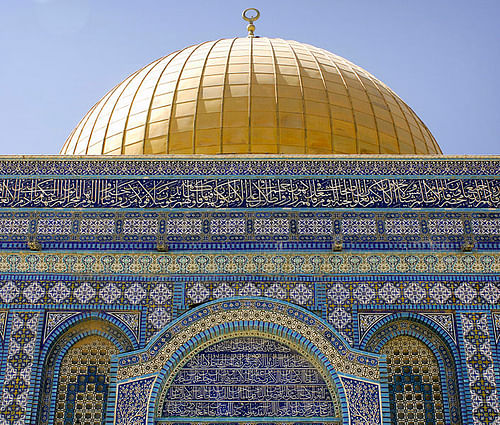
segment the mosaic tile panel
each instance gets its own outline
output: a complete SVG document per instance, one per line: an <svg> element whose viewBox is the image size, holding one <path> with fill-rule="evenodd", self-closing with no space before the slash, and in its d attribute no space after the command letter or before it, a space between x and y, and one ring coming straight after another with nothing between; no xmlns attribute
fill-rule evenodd
<svg viewBox="0 0 500 425"><path fill-rule="evenodd" d="M146 253L137 254L92 252L84 253L67 252L63 253L41 252L32 253L20 252L6 253L0 251L0 273L65 273L88 274L97 273L101 275L129 274L138 276L167 274L254 273L277 274L291 273L298 274L327 274L392 273L396 274L415 273L421 274L464 273L484 274L500 272L500 255L496 253L455 253L451 252L421 253L406 252L362 253L341 252L336 254L322 252L314 253L273 252L249 253ZM16 294L5 287L0 292L0 298L8 303L10 297L15 298ZM422 290L415 287L416 293L407 295L409 300L420 298L418 294ZM459 298L468 296L465 292ZM492 296L497 296L495 291Z"/></svg>
<svg viewBox="0 0 500 425"><path fill-rule="evenodd" d="M43 339L44 343L51 334L58 326L62 324L68 320L72 317L78 315L81 311L76 311L50 311L46 312L45 317L45 326Z"/></svg>
<svg viewBox="0 0 500 425"><path fill-rule="evenodd" d="M186 425L256 425L260 425L264 424L269 425L316 425L337 424L341 424L341 422L338 418L332 419L321 418L321 422L311 420L307 420L307 422L303 419L299 422L294 421L289 419L280 421L273 421L268 418L264 420L262 418L254 419L245 418L245 420L240 422L228 421L219 422L215 420L201 420L198 418L194 421L187 421L183 418L181 423L179 420L162 419L156 420L157 424Z"/></svg>
<svg viewBox="0 0 500 425"><path fill-rule="evenodd" d="M288 282L259 282L258 278L251 281L243 280L239 282L213 282L207 283L199 282L190 282L186 284L186 292L185 304L190 305L218 299L239 296L263 296L283 300L307 307L312 307L315 303L315 290L314 283L310 282L286 283Z"/></svg>
<svg viewBox="0 0 500 425"><path fill-rule="evenodd" d="M323 362L328 361L338 373L349 374L371 380L378 380L380 376L379 357L365 352L356 352L333 332L327 328L321 319L301 308L275 300L262 298L228 299L196 307L188 312L182 319L156 336L154 343L146 347L140 356L135 353L119 355L117 377L119 381L142 375L160 372L165 367L165 359L169 359L178 350L184 353L189 343L189 351L206 342L205 337L209 335L230 333L232 338L240 333L244 336L252 335L265 337L271 333L288 345L301 346L307 351L317 346L325 357L321 357ZM179 358L174 356L169 366L169 373L176 375L172 369ZM317 356L319 352L312 350L311 355Z"/></svg>
<svg viewBox="0 0 500 425"><path fill-rule="evenodd" d="M255 337L237 337L220 342L210 346L190 359L179 371L160 399L159 410L162 418L173 417L203 417L231 418L280 417L286 416L310 418L315 417L337 417L340 406L335 407L332 397L321 373L302 355L285 345L272 340Z"/></svg>
<svg viewBox="0 0 500 425"><path fill-rule="evenodd" d="M7 324L8 310L0 310L0 337L3 341L5 338L5 333L7 328Z"/></svg>
<svg viewBox="0 0 500 425"><path fill-rule="evenodd" d="M389 341L382 348L381 353L387 356L389 383L389 393L391 416L391 423L395 425L412 423L416 425L444 425L444 408L443 404L440 371L438 360L427 346L416 338L405 336L400 336Z"/></svg>
<svg viewBox="0 0 500 425"><path fill-rule="evenodd" d="M463 341L465 352L471 398L472 414L474 425L493 424L497 424L499 417L499 408L497 391L493 361L492 350L488 326L488 317L487 313L476 312L478 313L460 313L462 323L463 333Z"/></svg>
<svg viewBox="0 0 500 425"><path fill-rule="evenodd" d="M31 416L40 425L53 424L55 420L61 422L65 425L69 423L93 424L102 416L105 402L104 385L108 385L109 366L111 354L131 350L138 347L133 345L132 338L125 332L123 323L117 323L107 316L103 317L101 312L88 312L82 312L78 320L72 317L58 327L55 334L50 335L46 343L42 347L41 359L42 372L37 377L37 399L36 409ZM46 320L50 313L46 312Z"/></svg>
<svg viewBox="0 0 500 425"><path fill-rule="evenodd" d="M421 423L434 425L437 423L455 425L463 425L462 414L466 413L465 406L465 400L460 391L461 385L460 368L457 368L459 357L455 347L448 344L438 332L428 325L413 318L397 316L377 329L363 347L372 352L388 354L387 363L389 378L389 405L391 412L391 420L393 424Z"/></svg>
<svg viewBox="0 0 500 425"><path fill-rule="evenodd" d="M63 205L67 208L247 208L457 208L500 208L500 183L498 179L484 178L480 180L448 178L436 179L379 179L305 178L213 179L177 179L130 179L126 178L84 179L46 179L26 177L20 180L0 179L0 197L3 201L0 205L12 208L57 208Z"/></svg>
<svg viewBox="0 0 500 425"><path fill-rule="evenodd" d="M77 423L84 425L101 425L105 416L108 393L110 365L111 356L119 352L116 346L103 337L95 335L84 338L73 345L63 357L60 368L56 398L56 411L53 425L63 425Z"/></svg>
<svg viewBox="0 0 500 425"><path fill-rule="evenodd" d="M495 310L491 312L493 325L493 328L495 336L495 340L496 344L498 344L500 339L500 312Z"/></svg>
<svg viewBox="0 0 500 425"><path fill-rule="evenodd" d="M349 420L351 425L376 425L381 423L381 411L379 390L379 385L374 383L359 380L349 377L341 376L341 382L349 401L348 405L349 413Z"/></svg>
<svg viewBox="0 0 500 425"><path fill-rule="evenodd" d="M453 313L437 312L430 313L428 312L421 313L421 315L431 320L443 329L450 338L456 343L457 341L455 323L455 318Z"/></svg>
<svg viewBox="0 0 500 425"><path fill-rule="evenodd" d="M130 418L134 418L134 425L146 425L147 419L147 402L152 389L153 384L156 378L155 376L135 380L119 384L117 388L117 398L119 401L116 407L115 425L130 425Z"/></svg>
<svg viewBox="0 0 500 425"><path fill-rule="evenodd" d="M105 159L71 158L39 156L31 156L27 162L25 157L19 158L5 157L0 160L3 175L36 175L49 176L58 175L102 176L115 175L156 175L160 176L235 175L243 176L282 175L332 175L343 176L347 175L360 176L372 175L405 176L497 176L500 162L496 157L466 158L455 157L427 158L404 158L404 157L377 159L373 157L337 156L333 159L321 157L303 158L288 158L281 156L262 159L228 159L214 158L204 159L184 158L147 160L143 157L131 159L118 158L113 160Z"/></svg>
<svg viewBox="0 0 500 425"><path fill-rule="evenodd" d="M0 407L0 423L4 424L25 425L26 410L30 392L34 358L35 354L39 319L39 313L33 312L12 312L12 322L9 337L8 349L1 396Z"/></svg>
<svg viewBox="0 0 500 425"><path fill-rule="evenodd" d="M416 250L431 251L439 249L456 251L461 249L465 242L472 243L475 250L485 250L500 249L500 213L452 212L345 212L334 211L311 212L284 211L278 212L243 212L229 211L224 213L211 211L193 212L42 212L38 211L26 212L0 212L2 224L0 228L0 249L26 249L27 239L36 239L44 250L58 248L96 250L108 249L129 250L156 250L158 241L167 244L170 250L241 250L255 249L262 250L286 249L291 250L331 250L335 241L341 241L345 250ZM26 221L26 226L19 225L19 221Z"/></svg>
<svg viewBox="0 0 500 425"><path fill-rule="evenodd" d="M416 304L426 306L436 306L451 305L460 306L494 304L500 302L500 283L494 275L481 277L453 275L449 276L439 275L421 276L417 279L406 276L370 276L351 278L344 276L296 276L290 277L266 275L262 276L240 275L213 276L184 273L182 277L138 277L133 280L122 280L110 277L95 278L84 281L73 276L46 278L31 275L15 279L7 277L0 278L0 301L19 306L30 304L48 305L58 303L92 306L121 306L145 308L147 340L174 318L174 285L182 285L182 298L177 298L177 312L182 311L192 305L218 299L237 296L261 296L280 299L315 310L320 309L325 301L325 313L328 320L350 343L354 342L353 306L358 305L395 305ZM426 315L440 326L455 340L454 320L450 313L426 313ZM73 311L54 311L49 314L44 339L60 323L80 311L78 307ZM110 312L129 325L136 336L139 328L138 311L124 312ZM362 314L359 317L361 338L372 324L373 317ZM219 263L222 267L224 258L220 258ZM327 296L323 302L323 293Z"/></svg>
<svg viewBox="0 0 500 425"><path fill-rule="evenodd" d="M491 220L482 218L483 219L475 219L471 220L472 230L473 234L488 235L500 235L500 219L495 219Z"/></svg>
<svg viewBox="0 0 500 425"><path fill-rule="evenodd" d="M439 278L435 276L421 276L403 279L395 279L388 277L377 277L373 276L358 280L350 279L342 279L326 282L326 307L328 321L350 342L354 343L353 322L353 307L363 305L373 306L399 305L437 306L452 305L466 307L470 305L495 304L500 300L500 281L494 276L482 282L472 277L462 277L458 279ZM441 327L456 342L456 337L454 319L452 313L441 313L423 312L423 314ZM372 326L386 316L386 312L369 312L358 315L360 340Z"/></svg>
<svg viewBox="0 0 500 425"><path fill-rule="evenodd" d="M21 218L2 218L0 221L0 233L5 235L18 234L28 234L30 231L30 220Z"/></svg>
<svg viewBox="0 0 500 425"><path fill-rule="evenodd" d="M83 303L88 309L94 305L105 306L126 306L129 311L103 310L125 323L138 340L140 336L140 312L132 310L133 306L146 309L146 335L148 339L158 330L164 327L173 317L173 293L174 281L166 282L156 279L137 281L109 279L92 279L85 282L70 277L64 280L45 278L31 276L26 280L16 280L0 281L0 300L5 303L16 304L21 307L27 304L51 305L56 304L74 304L80 307L73 310L57 310L48 312L45 323L44 340L48 338L54 329L62 323L79 313Z"/></svg>

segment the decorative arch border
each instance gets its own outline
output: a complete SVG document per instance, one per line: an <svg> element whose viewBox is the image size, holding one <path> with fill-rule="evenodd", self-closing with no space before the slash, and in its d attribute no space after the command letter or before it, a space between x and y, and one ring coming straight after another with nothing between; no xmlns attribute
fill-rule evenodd
<svg viewBox="0 0 500 425"><path fill-rule="evenodd" d="M339 376L326 357L310 342L305 342L297 333L279 326L267 326L262 322L252 323L246 321L242 322L233 322L223 325L218 325L202 332L194 347L189 342L184 344L175 355L167 362L158 375L153 388L153 393L157 395L156 400L151 400L148 411L148 416L155 418L158 407L162 400L164 390L170 385L172 380L183 365L187 361L193 356L214 343L240 336L257 336L267 338L291 346L310 361L317 368L325 380L339 415L342 415L342 400L346 400Z"/></svg>
<svg viewBox="0 0 500 425"><path fill-rule="evenodd" d="M44 342L41 354L43 360L52 347L55 341L70 328L75 325L86 320L100 320L111 323L120 329L126 336L130 342L133 349L139 349L139 342L135 334L121 321L112 315L101 311L84 311L80 312L77 312L65 321L61 323L54 329L50 333Z"/></svg>
<svg viewBox="0 0 500 425"><path fill-rule="evenodd" d="M72 345L85 337L93 335L99 335L107 339L117 346L121 353L139 347L139 343L135 336L127 326L119 320L112 316L104 312L92 311L85 311L75 314L57 326L50 334L44 343L39 357L41 366L37 371L35 389L39 392L43 391L42 380L52 351L59 340L73 328L89 320L99 321L104 324L113 325L121 332L125 342L125 344L114 335L104 330L90 330L79 333L72 336L61 346L55 354L55 359L53 368L54 372L50 391L51 395L57 388L60 365L62 359ZM55 398L51 397L48 414L49 418L55 414ZM42 404L38 408L31 412L31 417L26 420L38 418L41 413Z"/></svg>
<svg viewBox="0 0 500 425"><path fill-rule="evenodd" d="M451 355L452 360L455 364L457 391L458 389L457 399L459 403L459 409L462 421L465 421L468 417L463 395L465 392L463 374L462 368L458 367L456 359L460 359L460 355L456 344L447 332L438 324L432 320L424 316L414 312L398 312L389 315L376 322L365 334L360 343L361 349L372 349L373 352L378 353L384 344L390 340L398 336L405 335L414 337L426 344L436 357L441 373L445 370L443 355L433 342L426 337L415 330L407 329L400 329L395 332L391 332L390 336L386 336L379 340L376 346L369 347L371 340L376 336L378 332L391 323L400 321L415 322L426 327L444 342ZM444 373L442 373L443 377L441 380L443 390L443 400L445 416L445 422L450 424L450 416L448 386L449 386ZM384 383L385 388L388 383Z"/></svg>
<svg viewBox="0 0 500 425"><path fill-rule="evenodd" d="M367 415L372 414L374 424L382 424L383 417L380 378L386 364L382 356L351 348L328 323L304 309L284 301L258 297L234 297L210 302L194 308L166 326L143 350L117 355L112 363L113 382L110 387L110 396L108 400L107 425L125 425L132 414L136 419L135 425L153 425L157 398L165 382L187 355L215 339L228 339L242 332L255 331L272 339L281 338L296 346L316 359L315 364L321 364L330 376L340 400L344 425L348 425L358 416L361 410Z"/></svg>

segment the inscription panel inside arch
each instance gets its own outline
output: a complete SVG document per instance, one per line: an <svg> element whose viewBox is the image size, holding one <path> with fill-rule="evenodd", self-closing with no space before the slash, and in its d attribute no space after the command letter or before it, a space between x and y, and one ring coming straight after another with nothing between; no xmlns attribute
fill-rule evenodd
<svg viewBox="0 0 500 425"><path fill-rule="evenodd" d="M199 423L218 423L216 419L225 418L224 424L230 418L234 418L235 424L240 422L236 419L241 418L242 423L252 423L252 418L258 418L258 422L277 423L281 422L278 418L288 418L287 423L319 423L317 418L321 418L321 423L340 423L339 408L336 395L332 396L323 377L310 361L294 349L273 340L252 336L243 336L222 341L210 346L194 356L181 368L168 388L164 390L157 410L157 423L189 423L188 417ZM298 422L289 422L294 417Z"/></svg>

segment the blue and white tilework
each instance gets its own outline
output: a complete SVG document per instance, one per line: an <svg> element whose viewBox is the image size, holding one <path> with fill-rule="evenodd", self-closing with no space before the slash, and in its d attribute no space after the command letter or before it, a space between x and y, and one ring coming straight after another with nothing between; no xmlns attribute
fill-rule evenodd
<svg viewBox="0 0 500 425"><path fill-rule="evenodd" d="M162 418L183 417L201 418L215 415L216 417L244 421L250 418L276 417L279 410L279 417L289 416L299 418L319 417L336 418L340 409L337 400L333 400L324 377L306 357L290 347L269 339L240 336L213 344L191 358L177 373L169 387L160 395L159 410Z"/></svg>
<svg viewBox="0 0 500 425"><path fill-rule="evenodd" d="M256 218L254 222L254 231L256 235L262 235L285 234L289 234L289 224L287 218Z"/></svg>
<svg viewBox="0 0 500 425"><path fill-rule="evenodd" d="M180 218L176 219L168 219L166 222L166 234L181 235L185 234L188 235L193 235L200 234L202 230L202 220L199 218Z"/></svg>
<svg viewBox="0 0 500 425"><path fill-rule="evenodd" d="M117 390L117 398L121 402L117 404L115 423L117 425L146 425L148 404L147 403L154 382L156 378L154 377L150 377L119 384ZM133 422L129 422L132 418Z"/></svg>
<svg viewBox="0 0 500 425"><path fill-rule="evenodd" d="M378 384L355 379L343 376L341 378L342 385L347 395L348 400L349 418L351 425L373 425L380 424L382 415L380 395L380 388Z"/></svg>
<svg viewBox="0 0 500 425"><path fill-rule="evenodd" d="M335 208L498 208L500 204L499 192L500 182L494 178L482 178L480 188L475 178L413 178L401 177L397 179L381 177L362 178L306 177L301 175L285 178L241 178L227 177L187 178L173 177L169 178L105 177L46 179L38 177L26 177L20 180L6 177L0 179L0 198L4 200L2 204L14 208L57 208L63 205L68 208L147 208L198 209L243 208L247 209L266 208L277 210L284 208L310 208L314 209Z"/></svg>
<svg viewBox="0 0 500 425"><path fill-rule="evenodd" d="M42 235L47 234L70 234L72 230L72 220L69 218L52 218L48 219L39 219L37 227L37 233Z"/></svg>
<svg viewBox="0 0 500 425"><path fill-rule="evenodd" d="M386 219L385 224L387 234L392 235L414 235L420 233L420 221L417 219L408 219Z"/></svg>
<svg viewBox="0 0 500 425"><path fill-rule="evenodd" d="M281 212L230 211L226 213L207 211L193 212L126 212L120 211L87 213L73 212L29 212L4 213L0 211L0 225L0 249L13 248L26 249L27 239L35 239L41 243L43 249L98 250L106 249L133 250L138 248L154 250L159 241L168 244L170 250L242 250L255 249L271 251L278 249L297 250L305 249L323 251L332 249L334 241L342 241L344 249L361 251L380 250L456 251L461 249L464 243L472 243L475 250L482 251L500 248L500 213L442 212L438 213L424 211L399 213L378 211L370 212L299 212L292 210Z"/></svg>
<svg viewBox="0 0 500 425"><path fill-rule="evenodd" d="M8 310L0 310L0 336L1 340L4 340L5 338L5 333L7 326L7 324Z"/></svg>
<svg viewBox="0 0 500 425"><path fill-rule="evenodd" d="M101 315L122 334L119 345L140 350L143 361L173 335L178 336L186 317L201 325L205 320L194 315L198 304L219 299L217 315L227 307L227 318L237 314L232 303L222 304L237 297L263 297L271 304L285 301L274 311L286 314L289 308L295 315L282 320L298 320L304 338L307 323L315 322L323 336L328 335L335 347L362 347L387 317L401 311L418 316L420 325L408 319L404 327L418 333L428 325L443 340L430 342L451 347L446 368L455 361L464 375L455 390L457 417L471 418L475 425L500 424L494 343L500 340L500 212L499 158L377 158L372 157L290 158L269 156L264 159L194 158L158 159L0 158L0 325L0 425L24 425L36 419L34 397L41 392L36 377L41 376L42 352L64 332L69 340L86 327L73 327L77 317ZM389 417L387 399L379 397L379 384L370 376L346 376L355 373L354 360L373 358L354 350L345 355L337 380L347 397L342 404L349 413L349 425L374 425ZM157 396L159 385L145 368L143 378L109 383L122 402L116 407L116 425L149 425L154 421L146 401ZM160 371L171 354L157 364ZM164 333L175 322L172 335ZM107 425L115 411L108 410Z"/></svg>
<svg viewBox="0 0 500 425"><path fill-rule="evenodd" d="M195 304L225 298L237 296L263 296L288 301L302 306L313 307L315 300L315 288L313 283L307 281L290 283L282 282L273 282L273 280L245 279L240 281L218 282L206 282L198 281L186 283L186 296L185 301L186 305Z"/></svg>
<svg viewBox="0 0 500 425"><path fill-rule="evenodd" d="M343 219L341 223L342 223L342 230L344 234L349 235L358 234L369 235L376 234L377 230L376 227L376 223L374 219Z"/></svg>
<svg viewBox="0 0 500 425"><path fill-rule="evenodd" d="M500 235L500 219L486 219L475 219L471 220L472 230L473 234L486 235Z"/></svg>
<svg viewBox="0 0 500 425"><path fill-rule="evenodd" d="M303 234L317 234L326 235L333 234L334 230L334 223L332 218L326 214L322 214L317 217L325 216L328 218L298 218L298 224L297 233L302 235Z"/></svg>
<svg viewBox="0 0 500 425"><path fill-rule="evenodd" d="M123 234L156 234L158 231L158 220L154 219L134 218L136 219L125 219L123 225Z"/></svg>
<svg viewBox="0 0 500 425"><path fill-rule="evenodd" d="M112 235L115 231L115 220L111 218L85 218L81 220L80 229L81 235L91 235L95 234L100 235Z"/></svg>
<svg viewBox="0 0 500 425"><path fill-rule="evenodd" d="M372 156L365 158L348 155L343 157L339 156L334 159L320 157L311 159L293 158L285 158L281 155L262 159L222 159L218 158L198 159L194 158L156 159L146 159L142 156L139 163L136 158L131 159L117 158L112 160L104 159L47 158L42 156L26 158L15 158L3 157L0 163L4 176L30 176L34 175L47 176L59 175L104 176L115 175L119 176L144 175L173 176L227 175L250 176L260 176L264 175L285 176L301 174L315 176L319 175L340 176L350 175L355 176L454 176L497 176L500 163L497 157L469 158L453 158L447 157L422 160L422 158L404 158L398 157L379 159Z"/></svg>
<svg viewBox="0 0 500 425"><path fill-rule="evenodd" d="M246 218L213 218L210 222L210 229L212 234L217 235L237 234L238 235L246 233Z"/></svg>
<svg viewBox="0 0 500 425"><path fill-rule="evenodd" d="M428 223L429 231L430 233L438 235L447 234L461 234L464 232L462 220L458 219L430 219Z"/></svg>
<svg viewBox="0 0 500 425"><path fill-rule="evenodd" d="M5 425L24 425L29 396L32 389L31 387L33 364L37 342L38 325L40 314L37 312L13 312L12 316L7 355L3 380L3 387L1 395L0 410L0 424Z"/></svg>
<svg viewBox="0 0 500 425"><path fill-rule="evenodd" d="M500 282L493 276L484 280L478 280L472 277L444 278L419 276L418 278L401 278L397 279L378 277L368 277L362 280L342 279L326 282L326 291L327 316L329 320L348 342L354 343L352 315L353 307L364 305L401 305L442 306L450 305L459 306L490 304L498 302L500 295ZM454 322L449 315L441 313L428 316L445 329L455 341ZM360 330L363 335L367 331L366 320L372 319L364 319L366 328Z"/></svg>
<svg viewBox="0 0 500 425"><path fill-rule="evenodd" d="M2 218L0 221L0 234L10 235L11 234L27 234L29 231L29 225L30 223L28 219L14 218Z"/></svg>
<svg viewBox="0 0 500 425"><path fill-rule="evenodd" d="M0 280L0 300L11 305L25 306L26 304L53 305L73 305L90 309L94 306L121 306L147 308L146 339L150 337L172 319L173 297L173 281L163 281L155 279L150 279L141 281L97 279L82 281L72 278L46 279L32 276L28 279L12 280ZM64 310L60 312L51 312L48 319L50 331L59 323L74 315L74 312ZM138 318L130 315L124 322L129 323L135 323L134 333L139 327Z"/></svg>
<svg viewBox="0 0 500 425"><path fill-rule="evenodd" d="M470 389L472 413L474 425L497 424L499 420L499 411L498 396L493 363L493 358L488 325L488 314L480 312L472 312L470 313L461 313L461 317L463 332L463 341L466 358L466 362Z"/></svg>

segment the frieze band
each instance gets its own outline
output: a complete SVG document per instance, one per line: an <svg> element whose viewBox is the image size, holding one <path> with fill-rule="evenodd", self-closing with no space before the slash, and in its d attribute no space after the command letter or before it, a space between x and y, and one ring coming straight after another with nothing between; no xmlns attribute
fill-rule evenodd
<svg viewBox="0 0 500 425"><path fill-rule="evenodd" d="M291 210L258 211L210 211L188 212L146 210L133 212L118 210L83 212L79 210L62 212L57 210L28 211L11 209L7 211L0 211L0 249L26 249L28 241L37 240L42 250L95 250L110 249L124 251L143 250L156 250L160 243L170 251L199 250L210 251L217 250L229 251L254 249L265 250L330 250L339 242L345 250L405 250L434 251L439 250L458 251L467 243L475 250L492 250L500 248L500 213L464 211L456 212L440 212L425 210L406 212L357 210L343 211L315 211L299 212Z"/></svg>
<svg viewBox="0 0 500 425"><path fill-rule="evenodd" d="M434 208L500 208L500 180L494 179L309 179L300 178L286 179L144 179L25 179L0 179L0 207L17 208L224 208Z"/></svg>
<svg viewBox="0 0 500 425"><path fill-rule="evenodd" d="M371 156L337 156L332 159L319 156L297 157L286 157L282 155L276 158L266 157L240 158L232 158L168 157L148 160L143 156L137 158L129 157L124 160L123 156L103 158L99 156L89 160L88 155L82 158L57 156L51 157L28 156L0 158L0 167L3 175L32 176L83 176L110 175L137 176L141 175L162 176L262 176L266 175L273 176L307 175L314 176L377 176L381 175L400 176L497 176L500 168L500 160L495 156L469 158L448 156L430 157L420 157L416 156L376 159Z"/></svg>

